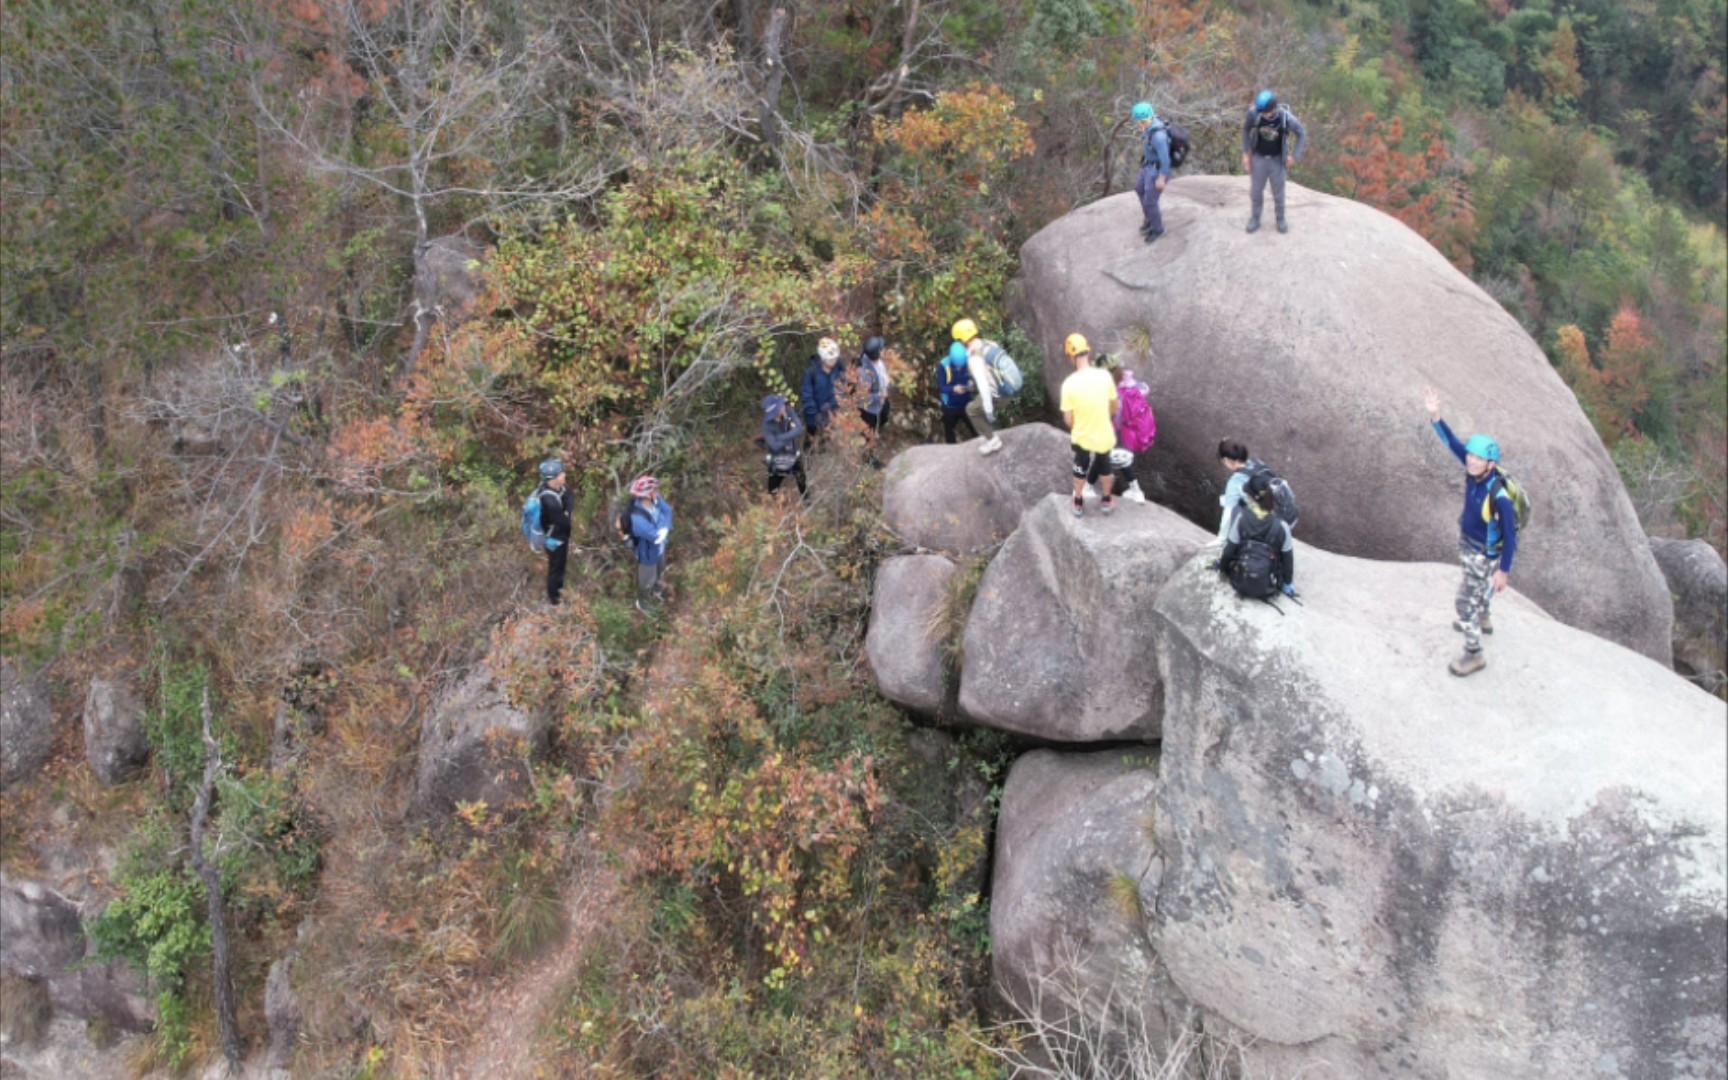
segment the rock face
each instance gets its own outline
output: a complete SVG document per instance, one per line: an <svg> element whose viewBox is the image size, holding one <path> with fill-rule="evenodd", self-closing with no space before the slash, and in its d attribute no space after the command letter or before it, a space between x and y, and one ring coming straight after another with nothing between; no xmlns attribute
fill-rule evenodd
<svg viewBox="0 0 1728 1080"><path fill-rule="evenodd" d="M484 255L484 247L457 234L430 240L421 265L422 269L415 282L416 300L425 308L434 309L449 318L467 310L478 295L481 286L479 273L475 265Z"/></svg>
<svg viewBox="0 0 1728 1080"><path fill-rule="evenodd" d="M1375 563L1303 549L1297 563L1306 606L1283 615L1238 600L1195 560L1166 584L1152 609L1167 712L1157 793L1157 850L1164 863L1152 940L1184 997L1259 1041L1249 1055L1265 1073L1341 1076L1723 1078L1728 987L1728 733L1720 702L1652 661L1549 619L1513 593L1496 600L1486 671L1459 681L1443 667L1459 640L1448 624L1456 573L1448 566Z"/></svg>
<svg viewBox="0 0 1728 1080"><path fill-rule="evenodd" d="M52 748L52 717L47 705L29 685L20 678L8 662L0 660L0 791L8 788L34 775L46 761Z"/></svg>
<svg viewBox="0 0 1728 1080"><path fill-rule="evenodd" d="M875 582L870 623L866 641L866 652L883 696L916 711L932 715L942 711L946 696L946 667L943 655L941 614L956 571L955 565L943 556L913 555L891 558L881 565Z"/></svg>
<svg viewBox="0 0 1728 1080"><path fill-rule="evenodd" d="M1675 600L1673 648L1675 668L1713 691L1721 687L1725 679L1725 648L1728 644L1728 565L1704 540L1679 540L1651 539L1652 550Z"/></svg>
<svg viewBox="0 0 1728 1080"><path fill-rule="evenodd" d="M511 705L496 685L490 672L482 667L447 692L428 715L422 727L413 811L423 815L444 816L455 810L458 803L484 800L494 813L527 795L529 761L545 750L549 724L544 717L523 712Z"/></svg>
<svg viewBox="0 0 1728 1080"><path fill-rule="evenodd" d="M92 679L88 690L82 718L86 755L93 772L102 783L112 786L137 776L148 760L150 749L142 721L142 706L126 687L104 679Z"/></svg>
<svg viewBox="0 0 1728 1080"><path fill-rule="evenodd" d="M1147 917L1156 905L1156 859L1152 842L1154 772L1149 754L1108 751L1079 754L1037 750L1015 761L1003 790L998 823L990 921L993 972L997 988L1012 1010L1050 1022L1088 1023L1116 1031L1142 1031L1147 1023L1158 1023L1170 996L1147 938Z"/></svg>
<svg viewBox="0 0 1728 1080"><path fill-rule="evenodd" d="M1134 232L1141 217L1131 192L1082 207L1044 229L1024 244L1017 321L1054 357L1069 332L1083 331L1098 350L1125 354L1150 390L1160 434L1146 466L1164 472L1161 497L1207 527L1216 525L1222 475L1215 454L1220 438L1236 438L1288 478L1302 503L1301 538L1330 551L1384 560L1446 562L1455 559L1464 472L1430 430L1421 400L1425 384L1440 389L1449 421L1462 438L1481 430L1499 438L1507 465L1532 490L1536 514L1513 577L1517 586L1559 619L1668 663L1672 604L1617 472L1570 391L1517 322L1410 229L1375 209L1292 185L1289 190L1291 234L1243 233L1248 197L1244 178L1186 177L1174 180L1162 199L1168 235L1149 249ZM1137 356L1130 344L1150 332L1153 356ZM1054 395L1065 368L1047 363L1044 373Z"/></svg>
<svg viewBox="0 0 1728 1080"><path fill-rule="evenodd" d="M1015 529L1023 513L1047 494L1071 490L1071 454L1067 433L1039 422L1001 430L1003 449L988 457L978 454L978 443L914 446L900 453L888 464L883 505L887 524L905 543L924 549L960 554L983 548L1002 539Z"/></svg>
<svg viewBox="0 0 1728 1080"><path fill-rule="evenodd" d="M267 1063L271 1068L286 1069L291 1065L303 1018L302 1010L291 986L293 959L291 954L272 963L266 980L264 1009L269 1033L267 1056Z"/></svg>
<svg viewBox="0 0 1728 1080"><path fill-rule="evenodd" d="M1162 506L1122 502L1112 518L1097 514L1095 505L1085 519L1071 516L1067 495L1047 495L1028 513L985 572L966 625L959 703L962 714L977 723L1055 741L1152 740L1159 736L1163 697L1148 614L1158 589L1170 574L1210 539L1206 533Z"/></svg>
<svg viewBox="0 0 1728 1080"><path fill-rule="evenodd" d="M35 881L0 878L0 972L46 983L55 1010L88 1019L100 1017L124 1031L146 1031L154 1024L152 1007L143 995L143 982L124 962L85 963L95 948L85 937L78 907L56 891Z"/></svg>

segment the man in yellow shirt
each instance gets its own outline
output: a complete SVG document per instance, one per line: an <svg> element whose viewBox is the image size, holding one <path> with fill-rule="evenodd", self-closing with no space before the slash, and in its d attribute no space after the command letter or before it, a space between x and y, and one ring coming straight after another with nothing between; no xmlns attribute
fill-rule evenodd
<svg viewBox="0 0 1728 1080"><path fill-rule="evenodd" d="M1070 428L1073 447L1073 512L1076 517L1084 516L1084 485L1096 484L1101 493L1101 511L1108 516L1115 508L1109 455L1117 443L1113 419L1119 408L1119 400L1114 381L1107 370L1093 367L1089 344L1083 335L1074 332L1065 340L1065 352L1074 362L1075 372L1064 379L1060 394L1060 406L1065 422Z"/></svg>

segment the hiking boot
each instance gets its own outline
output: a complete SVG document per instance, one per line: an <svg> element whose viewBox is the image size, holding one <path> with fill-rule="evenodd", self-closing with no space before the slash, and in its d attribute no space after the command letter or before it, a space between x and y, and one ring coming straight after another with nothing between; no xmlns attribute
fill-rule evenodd
<svg viewBox="0 0 1728 1080"><path fill-rule="evenodd" d="M1140 235L1145 236L1149 234L1153 231L1153 225L1148 221L1143 221L1143 222L1139 229Z"/></svg>
<svg viewBox="0 0 1728 1080"><path fill-rule="evenodd" d="M1286 219L1282 217L1278 217L1276 221L1276 226L1278 233L1288 233L1289 229L1288 223Z"/></svg>
<svg viewBox="0 0 1728 1080"><path fill-rule="evenodd" d="M1084 517L1084 503L1082 499L1074 499L1072 503L1072 512L1075 517Z"/></svg>
<svg viewBox="0 0 1728 1080"><path fill-rule="evenodd" d="M1478 627L1479 633L1486 635L1494 633L1490 616L1486 612L1478 619ZM1452 627L1459 632L1465 632L1465 624L1463 620L1455 620Z"/></svg>
<svg viewBox="0 0 1728 1080"><path fill-rule="evenodd" d="M1113 513L1116 507L1115 496L1105 496L1101 501L1101 510L1104 515L1109 515Z"/></svg>
<svg viewBox="0 0 1728 1080"><path fill-rule="evenodd" d="M1149 232L1144 234L1146 244L1152 244L1165 234L1165 230L1160 229L1155 231Z"/></svg>
<svg viewBox="0 0 1728 1080"><path fill-rule="evenodd" d="M1003 443L998 436L993 435L980 446L979 453L986 456L994 453L1002 449Z"/></svg>
<svg viewBox="0 0 1728 1080"><path fill-rule="evenodd" d="M1481 651L1467 651L1449 663L1448 669L1453 676L1466 677L1485 668L1486 662Z"/></svg>
<svg viewBox="0 0 1728 1080"><path fill-rule="evenodd" d="M1123 493L1123 497L1129 500L1139 503L1145 503L1147 500L1137 481L1134 481Z"/></svg>
<svg viewBox="0 0 1728 1080"><path fill-rule="evenodd" d="M1258 217L1251 217L1246 226L1246 232L1250 234L1257 232L1260 227L1260 221Z"/></svg>

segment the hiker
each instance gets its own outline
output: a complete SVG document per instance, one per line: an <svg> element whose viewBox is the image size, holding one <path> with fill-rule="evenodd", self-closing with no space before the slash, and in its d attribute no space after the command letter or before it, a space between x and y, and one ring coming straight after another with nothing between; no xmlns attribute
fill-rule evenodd
<svg viewBox="0 0 1728 1080"><path fill-rule="evenodd" d="M995 405L1002 397L995 375L984 356L988 344L980 335L976 324L970 318L962 318L952 326L952 336L955 342L965 347L967 372L971 389L971 395L964 408L966 420L975 435L981 435L984 440L980 447L980 454L989 455L1000 450L1003 444L994 432Z"/></svg>
<svg viewBox="0 0 1728 1080"><path fill-rule="evenodd" d="M628 488L633 501L629 508L629 534L627 538L633 545L637 564L637 609L645 612L665 599L664 574L666 548L673 521L672 509L666 501L658 495L658 483L655 477L644 475L636 478Z"/></svg>
<svg viewBox="0 0 1728 1080"><path fill-rule="evenodd" d="M810 359L801 383L800 394L804 426L808 436L811 449L815 449L834 417L838 407L836 382L840 374L837 369L841 348L833 338L823 337L819 342L817 354Z"/></svg>
<svg viewBox="0 0 1728 1080"><path fill-rule="evenodd" d="M1441 417L1440 394L1432 386L1424 391L1424 403L1434 431L1466 468L1463 514L1460 519L1459 555L1464 574L1454 603L1458 618L1452 626L1464 634L1464 653L1448 665L1449 672L1462 678L1485 668L1481 636L1492 633L1490 610L1492 595L1506 589L1517 548L1517 507L1499 473L1500 447L1491 436L1476 433L1462 443Z"/></svg>
<svg viewBox="0 0 1728 1080"><path fill-rule="evenodd" d="M1268 599L1277 591L1295 599L1292 531L1277 514L1277 501L1270 473L1261 472L1253 475L1246 484L1242 512L1233 515L1225 538L1226 543L1216 565L1240 595L1253 599Z"/></svg>
<svg viewBox="0 0 1728 1080"><path fill-rule="evenodd" d="M957 443L956 430L958 425L964 423L976 438L977 432L968 416L968 408L972 400L974 387L968 367L968 352L965 345L956 340L951 343L947 354L938 366L937 375L945 443L951 445Z"/></svg>
<svg viewBox="0 0 1728 1080"><path fill-rule="evenodd" d="M882 464L876 452L879 447L883 428L889 415L890 375L882 355L886 345L885 338L873 336L865 340L856 364L857 373L866 398L859 410L859 414L866 427L866 461L874 468L881 468Z"/></svg>
<svg viewBox="0 0 1728 1080"><path fill-rule="evenodd" d="M1073 515L1084 516L1084 488L1096 483L1101 491L1100 508L1106 516L1116 509L1108 457L1117 444L1113 424L1120 402L1115 383L1108 370L1092 366L1090 344L1081 333L1072 333L1065 339L1064 350L1073 362L1075 370L1062 382L1059 407L1070 430L1073 453Z"/></svg>
<svg viewBox="0 0 1728 1080"><path fill-rule="evenodd" d="M1248 468L1252 459L1246 446L1234 440L1220 440L1217 453L1221 463L1231 474L1219 501L1222 509L1217 535L1219 542L1225 542L1237 510L1245 501L1245 488L1254 471Z"/></svg>
<svg viewBox="0 0 1728 1080"><path fill-rule="evenodd" d="M1123 368L1114 371L1120 404L1114 423L1118 444L1111 454L1112 469L1115 476L1115 487L1128 500L1144 503L1146 498L1132 472L1135 459L1150 449L1156 435L1156 420L1145 393L1146 385L1137 381L1132 370Z"/></svg>
<svg viewBox="0 0 1728 1080"><path fill-rule="evenodd" d="M555 606L561 604L561 593L565 580L574 505L573 494L568 487L564 467L559 459L548 459L540 464L538 471L542 482L537 494L540 502L540 522L545 534L545 549L547 557L546 593L549 604Z"/></svg>
<svg viewBox="0 0 1728 1080"><path fill-rule="evenodd" d="M760 437L766 451L765 464L767 471L767 493L775 494L789 475L794 478L800 497L807 499L807 481L799 443L806 430L798 417L791 413L784 397L778 394L769 394L762 401L763 415Z"/></svg>
<svg viewBox="0 0 1728 1080"><path fill-rule="evenodd" d="M1251 215L1245 230L1251 234L1259 230L1263 206L1264 189L1270 179L1274 201L1277 231L1288 233L1285 194L1287 169L1296 165L1305 146L1306 134L1302 123L1268 90L1261 90L1247 111L1242 128L1242 168L1251 176Z"/></svg>
<svg viewBox="0 0 1728 1080"><path fill-rule="evenodd" d="M1140 200L1144 220L1139 232L1145 243L1151 244L1164 235L1159 201L1172 171L1169 136L1165 125L1157 120L1153 106L1143 101L1133 105L1132 118L1140 127L1143 139L1142 161L1136 184L1136 192Z"/></svg>

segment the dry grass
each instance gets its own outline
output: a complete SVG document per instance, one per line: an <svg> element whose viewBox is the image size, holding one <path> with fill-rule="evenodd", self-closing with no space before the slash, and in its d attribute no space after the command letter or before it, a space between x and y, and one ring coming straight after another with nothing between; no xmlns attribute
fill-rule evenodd
<svg viewBox="0 0 1728 1080"><path fill-rule="evenodd" d="M46 983L13 975L0 976L0 1034L7 1044L23 1048L35 1048L41 1044L52 1019L53 1011Z"/></svg>

